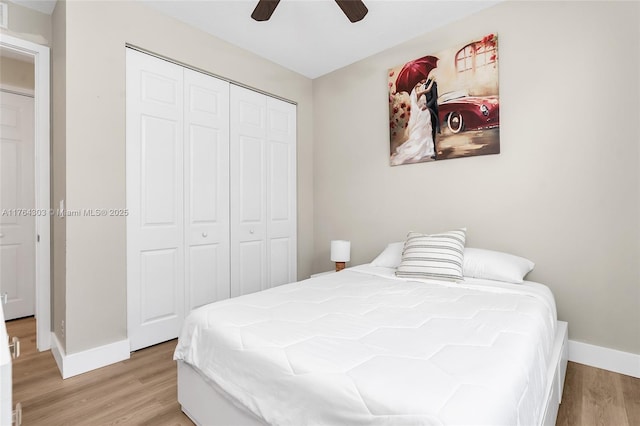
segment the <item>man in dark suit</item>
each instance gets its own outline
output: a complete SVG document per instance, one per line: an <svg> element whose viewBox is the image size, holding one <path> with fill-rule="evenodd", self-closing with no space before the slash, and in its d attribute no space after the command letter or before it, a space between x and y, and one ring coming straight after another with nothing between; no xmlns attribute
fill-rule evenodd
<svg viewBox="0 0 640 426"><path fill-rule="evenodd" d="M429 108L432 115L432 132L435 141L435 135L436 129L439 134L440 132L440 125L438 117L438 106L437 99L438 97L437 82L434 80L429 79L425 85L425 88L433 81L430 90L425 93L426 98L426 102L427 108Z"/></svg>
<svg viewBox="0 0 640 426"><path fill-rule="evenodd" d="M424 95L425 97L425 103L421 102L422 108L424 111L428 108L431 114L432 134L432 138L434 146L434 159L437 159L437 151L435 134L440 132L440 122L438 112L438 105L437 101L438 97L437 83L432 73L424 84L424 90L420 91L419 94L418 99Z"/></svg>

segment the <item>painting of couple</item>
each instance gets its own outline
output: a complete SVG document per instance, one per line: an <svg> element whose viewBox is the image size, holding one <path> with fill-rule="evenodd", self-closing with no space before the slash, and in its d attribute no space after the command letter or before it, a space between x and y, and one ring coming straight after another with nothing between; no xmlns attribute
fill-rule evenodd
<svg viewBox="0 0 640 426"><path fill-rule="evenodd" d="M491 34L463 46L437 55L427 55L391 69L388 74L389 99L390 165L398 165L433 161L450 158L499 153L499 115L497 64L497 36Z"/></svg>

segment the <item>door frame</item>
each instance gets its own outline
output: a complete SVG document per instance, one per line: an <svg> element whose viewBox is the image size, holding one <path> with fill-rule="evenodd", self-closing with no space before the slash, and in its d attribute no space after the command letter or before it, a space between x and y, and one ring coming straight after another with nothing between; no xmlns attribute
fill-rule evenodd
<svg viewBox="0 0 640 426"><path fill-rule="evenodd" d="M40 237L36 244L36 255L35 311L37 322L37 350L42 351L50 349L51 343L51 248L51 232L50 169L50 51L49 47L3 34L0 40L1 47L33 58L35 73L34 104L34 114L35 172L36 212L45 214L37 214L35 218L36 234Z"/></svg>

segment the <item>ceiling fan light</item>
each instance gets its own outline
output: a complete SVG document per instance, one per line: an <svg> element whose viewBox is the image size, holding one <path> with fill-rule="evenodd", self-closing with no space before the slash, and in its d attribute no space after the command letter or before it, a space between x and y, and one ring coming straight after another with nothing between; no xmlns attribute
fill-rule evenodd
<svg viewBox="0 0 640 426"><path fill-rule="evenodd" d="M368 13L368 9L361 0L335 0L336 2L350 21L353 23L357 22L363 19Z"/></svg>
<svg viewBox="0 0 640 426"><path fill-rule="evenodd" d="M360 21L367 15L368 11L362 0L335 0L343 12L352 23ZM269 20L276 8L280 0L259 0L251 16L255 20L260 22Z"/></svg>
<svg viewBox="0 0 640 426"><path fill-rule="evenodd" d="M253 19L260 22L269 20L271 16L275 10L280 0L259 0L259 1L251 15Z"/></svg>

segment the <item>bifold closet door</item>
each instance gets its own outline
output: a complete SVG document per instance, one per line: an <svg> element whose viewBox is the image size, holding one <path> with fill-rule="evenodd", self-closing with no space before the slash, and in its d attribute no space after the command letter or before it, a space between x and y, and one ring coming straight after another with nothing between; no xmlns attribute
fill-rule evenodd
<svg viewBox="0 0 640 426"><path fill-rule="evenodd" d="M183 71L181 67L127 48L127 131L126 154L127 206L129 214L127 218L127 271L128 331L131 351L174 338L179 332L184 316L184 261L183 190L184 186L183 147L184 122L183 115Z"/></svg>
<svg viewBox="0 0 640 426"><path fill-rule="evenodd" d="M131 351L178 337L185 315L193 308L229 296L229 226L228 199L229 195L228 142L228 83L131 49L127 49L127 140L126 144L127 218L127 275L128 329Z"/></svg>
<svg viewBox="0 0 640 426"><path fill-rule="evenodd" d="M230 92L230 119L231 209L231 297L254 292L297 280L296 252L296 106L247 89L231 85Z"/></svg>
<svg viewBox="0 0 640 426"><path fill-rule="evenodd" d="M229 242L230 234L229 219L229 83L185 68L185 137L184 141L185 167L185 281L186 313L197 307L230 297Z"/></svg>

